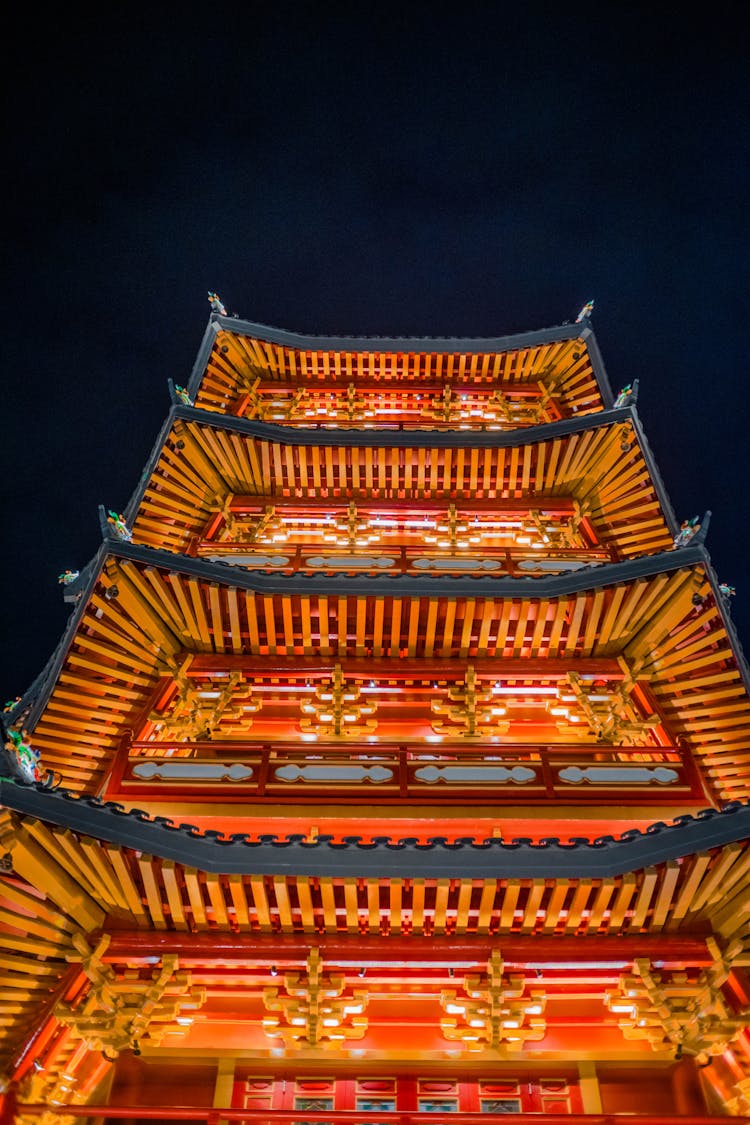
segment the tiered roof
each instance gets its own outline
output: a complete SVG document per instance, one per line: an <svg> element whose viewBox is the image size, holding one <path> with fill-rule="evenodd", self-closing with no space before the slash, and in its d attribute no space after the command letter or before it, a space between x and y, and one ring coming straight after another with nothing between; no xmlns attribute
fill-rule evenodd
<svg viewBox="0 0 750 1125"><path fill-rule="evenodd" d="M458 659L445 686L461 681L466 661L509 659L530 672L535 660L564 675L580 660L603 659L635 666L649 701L640 711L661 718L657 745L680 746L703 765L708 795L746 797L750 739L748 673L700 535L687 550L671 550L678 527L631 397L616 409L589 322L498 340L356 340L304 337L214 315L187 390L196 405L174 404L125 515L133 542L118 542L105 521L103 549L66 596L80 599L65 641L30 700L36 744L73 789L91 790L107 775L122 733L141 721L158 682L196 653L232 657L284 655L302 672L301 658L348 662L343 674L354 674L356 659ZM332 421L331 412L277 422L270 398L300 384L331 395L354 385L358 397L348 419ZM492 421L469 399L514 390L543 401L546 419ZM446 387L457 399L457 415L391 424L387 394L409 406L414 393L443 405ZM369 528L366 550L345 534L327 535L350 519ZM369 386L381 411L374 421L360 400ZM457 527L480 546L456 551ZM520 545L519 521L533 533Z"/></svg>
<svg viewBox="0 0 750 1125"><path fill-rule="evenodd" d="M749 906L750 676L700 531L681 534L640 423L634 393L613 399L589 321L497 340L312 338L213 315L187 390L179 388L139 485L121 519L102 518L103 546L65 593L74 606L65 636L44 672L8 718L26 727L58 789L0 781L3 843L15 873L5 878L0 928L8 939L0 992L15 1014L0 1033L8 1058L48 995L50 1037L64 1015L75 1044L86 1031L76 1011L86 997L127 978L134 992L200 1007L217 971L200 939L254 939L261 978L270 956L308 964L313 943L329 964L349 964L352 942L372 942L372 963L383 966L382 996L395 988L387 966L424 940L474 943L465 963L481 970L498 944L507 962L549 964L591 958L580 998L588 1021L600 1022L604 993L620 1012L606 957L642 967L660 955L666 974L686 966L693 991L730 981L737 1012L747 956L741 937ZM144 935L171 959L158 979L126 968ZM546 967L550 1028L564 1027L564 987ZM664 1059L674 1047L667 1024L649 1042ZM710 1045L729 1042L735 1025L725 1011ZM608 1051L621 1051L615 1020L605 1020ZM60 1064L74 1071L78 1058L56 1040ZM177 955L193 959L193 980L179 976ZM384 1033L374 1005L371 1027L375 1052ZM439 972L428 988L437 1004L444 984Z"/></svg>
<svg viewBox="0 0 750 1125"><path fill-rule="evenodd" d="M135 541L185 554L208 527L214 514L250 512L259 506L275 505L280 510L318 505L333 511L354 499L366 513L412 509L437 511L454 501L459 513L503 512L582 513L595 545L602 548L601 558L618 558L668 550L676 532L675 520L638 419L631 408L504 432L467 430L431 431L297 428L211 414L179 404L172 409L139 488L129 506Z"/></svg>
<svg viewBox="0 0 750 1125"><path fill-rule="evenodd" d="M478 395L498 389L522 401L542 400L547 393L557 401L553 412L562 418L612 405L613 397L589 322L492 339L427 338L364 338L305 336L227 317L213 316L208 326L186 391L200 409L243 415L248 409L248 394L266 396L268 383L275 396L300 386L312 391L324 385L332 396L338 383L344 393L351 382L363 393L382 395L392 388L400 397L413 386L416 394L440 393L449 382L458 394L467 389ZM410 403L419 429L424 399Z"/></svg>
<svg viewBox="0 0 750 1125"><path fill-rule="evenodd" d="M350 575L346 580L323 574L268 574L120 542L105 545L75 612L69 634L31 709L35 744L71 788L95 793L110 769L121 738L150 704L164 675L171 678L189 653L222 655L225 670L240 656L287 657L286 671L308 680L313 662L323 672L337 661L356 674L356 661L367 657L358 674L385 685L407 669L389 670L388 660L435 658L454 662L439 673L444 684L462 681L467 662L493 660L483 673L493 683L497 675L548 682L594 660L590 674L623 678L618 658L637 668L661 721L662 745L686 745L704 765L705 778L728 798L747 797L750 744L750 706L747 672L733 648L734 636L703 547L543 578ZM420 673L432 686L436 673L431 663ZM419 663L410 667L410 677L420 678ZM368 658L387 661L374 668ZM698 612L696 592L704 599Z"/></svg>

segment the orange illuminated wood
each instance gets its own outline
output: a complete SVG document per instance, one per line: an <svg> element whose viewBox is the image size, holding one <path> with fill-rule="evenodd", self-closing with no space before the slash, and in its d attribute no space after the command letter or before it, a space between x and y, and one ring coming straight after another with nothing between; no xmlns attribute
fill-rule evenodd
<svg viewBox="0 0 750 1125"><path fill-rule="evenodd" d="M309 500L316 506L351 495L381 505L388 500L420 502L457 497L485 508L494 502L499 510L523 500L530 505L557 500L570 505L572 497L584 504L604 546L611 546L626 555L668 548L672 540L637 443L627 455L622 455L623 424L614 425L517 449L416 450L414 462L400 450L389 448L303 447L295 459L292 447L218 430L208 442L209 427L195 423L181 423L175 433L200 435L206 446L199 460L200 476L205 482L197 494L193 483L181 485L174 461L188 465L198 444L173 435L171 442L183 442L183 448L164 452L151 479L135 521L136 542L185 551L191 535L196 535L233 495L262 495L265 503ZM616 490L601 489L600 474L605 463L610 463ZM216 458L216 470L207 476L205 457ZM258 464L258 450L266 466L259 477L252 465ZM166 496L171 507L164 510Z"/></svg>
<svg viewBox="0 0 750 1125"><path fill-rule="evenodd" d="M129 1004L158 1002L156 980L184 958L208 1001L143 1049L157 1079L165 1058L227 1060L223 1073L285 1074L293 1100L303 1061L315 1080L344 1080L349 1091L374 1067L387 1081L395 1064L422 1097L420 1058L449 1083L482 1065L529 1088L564 1059L566 1092L581 1060L587 1112L599 1112L598 1060L676 1069L674 1027L644 1036L604 1003L629 971L665 992L708 989L704 1005L733 1033L709 1068L716 1096L737 1112L750 1065L741 1019L749 995L750 849L744 840L601 878L576 876L576 834L599 837L750 794L750 696L739 651L705 551L673 552L674 519L635 411L613 410L589 324L541 334L547 342L494 352L479 342L266 340L263 329L212 317L201 362L189 385L198 410L177 406L127 516L135 547L112 546L74 610L77 618L34 703L32 738L44 761L75 794L105 796L228 835L322 837L498 838L570 841L565 877L453 878L362 877L351 842L342 876L312 878L293 871L280 848L278 871L244 873L205 872L200 866L99 840L21 813L0 817L4 870L0 892L0 1058L27 1058L27 1090L51 1106L90 1097L105 1064L86 1022L104 985ZM290 1033L283 1057L263 1027L269 1004L297 974L302 1012L313 966L341 978L331 993L365 996L355 1055L345 1045L317 1056ZM444 1036L445 994L494 1002L516 989L539 993L539 1025L528 1043L502 1018L504 1053L478 1051L466 1013L445 1024L467 1035ZM114 1013L127 1057L134 1028Z"/></svg>

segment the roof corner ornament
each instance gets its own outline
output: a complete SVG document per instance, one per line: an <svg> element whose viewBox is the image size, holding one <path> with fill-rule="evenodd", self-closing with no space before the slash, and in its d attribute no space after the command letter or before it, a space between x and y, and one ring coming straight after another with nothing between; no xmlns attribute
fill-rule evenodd
<svg viewBox="0 0 750 1125"><path fill-rule="evenodd" d="M190 407L194 406L194 402L188 393L187 389L180 385L175 384L174 389L175 395L182 404Z"/></svg>
<svg viewBox="0 0 750 1125"><path fill-rule="evenodd" d="M131 529L127 527L124 516L113 511L109 510L107 514L107 523L113 532L115 537L125 542L131 542L133 533Z"/></svg>
<svg viewBox="0 0 750 1125"><path fill-rule="evenodd" d="M58 584L63 587L63 600L70 604L74 604L79 601L82 595L82 590L78 585L78 581L80 577L80 571L68 569L58 575Z"/></svg>
<svg viewBox="0 0 750 1125"><path fill-rule="evenodd" d="M2 742L0 742L0 777L6 777L29 784L40 783L52 788L54 781L53 774L41 765L40 751L30 744L28 731L16 727L7 729L2 723Z"/></svg>
<svg viewBox="0 0 750 1125"><path fill-rule="evenodd" d="M736 588L723 582L719 584L719 591L723 601L726 606L729 606L731 602L731 598L736 595Z"/></svg>
<svg viewBox="0 0 750 1125"><path fill-rule="evenodd" d="M638 393L639 379L635 379L633 382L626 385L622 388L616 397L613 404L613 410L636 405Z"/></svg>
<svg viewBox="0 0 750 1125"><path fill-rule="evenodd" d="M592 299L584 304L577 316L575 322L577 324L589 319L594 309L594 300Z"/></svg>
<svg viewBox="0 0 750 1125"><path fill-rule="evenodd" d="M687 546L695 537L700 532L702 525L697 515L689 519L684 520L681 524L678 532L675 536L673 542L673 549L679 549Z"/></svg>
<svg viewBox="0 0 750 1125"><path fill-rule="evenodd" d="M227 310L217 293L208 291L208 300L211 306L212 313L223 316L228 316Z"/></svg>

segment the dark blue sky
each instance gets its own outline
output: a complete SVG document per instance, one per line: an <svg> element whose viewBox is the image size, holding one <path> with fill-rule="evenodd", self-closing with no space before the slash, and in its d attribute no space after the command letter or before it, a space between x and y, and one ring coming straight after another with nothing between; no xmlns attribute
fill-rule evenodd
<svg viewBox="0 0 750 1125"><path fill-rule="evenodd" d="M20 694L45 663L68 616L55 579L61 570L81 567L99 546L96 504L121 508L133 490L168 405L166 380L186 381L207 320L209 287L242 317L307 333L495 335L559 324L595 297L594 326L614 388L640 378L640 412L676 511L683 516L714 509L708 545L721 579L738 586L732 613L750 647L747 336L750 170L746 41L740 4L705 7L700 15L613 4L614 11L548 4L470 3L444 10L434 3L206 5L191 23L178 5L65 10L65 22L19 24L8 45L6 298L3 309L3 620L0 693Z"/></svg>

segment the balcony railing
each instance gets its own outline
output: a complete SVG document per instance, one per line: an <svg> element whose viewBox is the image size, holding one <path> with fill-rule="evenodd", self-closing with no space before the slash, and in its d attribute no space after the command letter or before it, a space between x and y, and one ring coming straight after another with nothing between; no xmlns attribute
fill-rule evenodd
<svg viewBox="0 0 750 1125"><path fill-rule="evenodd" d="M374 543L366 547L348 549L319 542L307 544L282 543L256 544L203 541L197 550L200 557L237 565L250 569L286 573L324 572L337 573L374 571L384 573L457 575L482 574L521 576L539 576L572 572L587 566L615 561L611 550L600 547L561 548L478 547L452 552L436 548L392 546L386 542Z"/></svg>
<svg viewBox="0 0 750 1125"><path fill-rule="evenodd" d="M108 798L158 795L159 799L182 799L198 792L203 799L308 803L354 803L367 799L389 804L414 803L446 805L470 800L506 804L552 801L562 804L600 804L629 798L644 804L679 804L703 794L692 763L675 747L606 747L599 744L563 745L452 745L444 741L426 749L425 744L368 747L327 743L321 740L291 747L282 743L134 741L120 779L114 780Z"/></svg>

